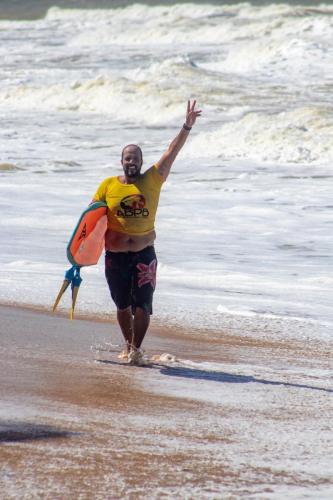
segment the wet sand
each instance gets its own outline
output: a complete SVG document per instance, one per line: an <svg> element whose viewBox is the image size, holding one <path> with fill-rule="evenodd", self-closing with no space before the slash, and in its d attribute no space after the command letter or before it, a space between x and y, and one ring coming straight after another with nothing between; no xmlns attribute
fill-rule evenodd
<svg viewBox="0 0 333 500"><path fill-rule="evenodd" d="M273 499L300 498L327 499L333 496L332 421L332 361L330 345L318 342L264 341L224 332L217 332L213 335L161 327L153 323L144 346L149 355L167 352L177 356L179 362L149 367L130 367L120 363L113 345L122 343L117 327L109 323L85 320L73 321L39 311L0 306L0 397L0 486L5 498L87 499L124 498L218 498L229 499L248 498Z"/></svg>

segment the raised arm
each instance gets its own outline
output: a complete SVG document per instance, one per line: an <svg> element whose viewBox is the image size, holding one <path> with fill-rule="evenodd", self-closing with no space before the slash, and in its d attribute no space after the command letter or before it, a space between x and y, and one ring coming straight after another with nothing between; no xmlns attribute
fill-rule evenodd
<svg viewBox="0 0 333 500"><path fill-rule="evenodd" d="M162 177L166 180L169 174L172 165L176 157L188 138L190 130L195 123L197 117L201 115L201 110L195 110L196 103L195 99L192 104L189 100L187 104L187 109L185 122L177 136L173 140L158 162L157 167L158 171Z"/></svg>

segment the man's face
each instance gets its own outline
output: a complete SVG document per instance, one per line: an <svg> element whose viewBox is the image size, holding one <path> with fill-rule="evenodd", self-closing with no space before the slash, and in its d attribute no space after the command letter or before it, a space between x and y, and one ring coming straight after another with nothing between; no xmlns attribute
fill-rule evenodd
<svg viewBox="0 0 333 500"><path fill-rule="evenodd" d="M127 146L123 151L122 159L121 161L125 175L131 180L135 180L139 176L142 164L142 160L141 151L138 147L134 146Z"/></svg>

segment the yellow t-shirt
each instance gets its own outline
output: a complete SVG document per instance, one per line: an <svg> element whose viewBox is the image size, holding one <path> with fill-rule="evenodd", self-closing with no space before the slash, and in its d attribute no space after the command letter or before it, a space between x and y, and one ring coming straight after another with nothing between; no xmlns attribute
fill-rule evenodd
<svg viewBox="0 0 333 500"><path fill-rule="evenodd" d="M163 183L163 178L158 171L156 165L150 168L133 184L124 184L119 181L118 177L110 177L104 180L93 197L95 201L102 201L108 204L108 229L118 232L136 235L144 235L154 230L155 218L157 210L161 188Z"/></svg>

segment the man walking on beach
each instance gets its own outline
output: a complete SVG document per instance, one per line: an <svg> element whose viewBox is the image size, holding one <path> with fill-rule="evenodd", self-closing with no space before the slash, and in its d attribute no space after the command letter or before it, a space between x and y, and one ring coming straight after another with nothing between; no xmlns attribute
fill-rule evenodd
<svg viewBox="0 0 333 500"><path fill-rule="evenodd" d="M143 160L142 151L138 145L130 144L123 148L121 160L124 175L106 178L100 185L92 201L102 201L108 204L108 227L105 237L105 273L112 297L117 309L117 319L126 342L126 348L120 356L133 364L139 364L142 359L140 348L148 328L152 311L152 301L155 288L157 261L154 246L156 236L154 225L161 187L168 176L173 162L189 136L190 131L201 111L196 109L196 101L188 102L185 122L177 136L173 140L158 162L141 174Z"/></svg>

